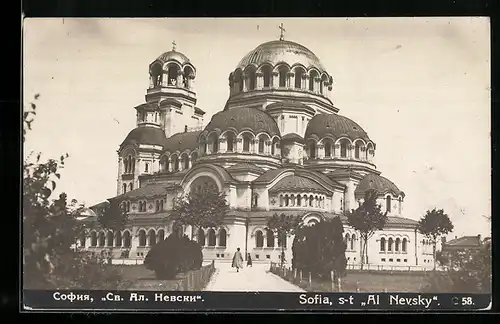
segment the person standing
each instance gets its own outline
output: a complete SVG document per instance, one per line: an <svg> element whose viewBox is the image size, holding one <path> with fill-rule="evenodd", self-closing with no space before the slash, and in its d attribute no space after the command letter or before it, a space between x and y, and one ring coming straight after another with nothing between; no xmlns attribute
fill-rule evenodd
<svg viewBox="0 0 500 324"><path fill-rule="evenodd" d="M239 269L243 267L243 259L239 246L233 257L232 263L232 267L237 269L237 272L239 272Z"/></svg>
<svg viewBox="0 0 500 324"><path fill-rule="evenodd" d="M247 258L247 268L248 266L252 267L252 260L251 255L252 254L248 253Z"/></svg>

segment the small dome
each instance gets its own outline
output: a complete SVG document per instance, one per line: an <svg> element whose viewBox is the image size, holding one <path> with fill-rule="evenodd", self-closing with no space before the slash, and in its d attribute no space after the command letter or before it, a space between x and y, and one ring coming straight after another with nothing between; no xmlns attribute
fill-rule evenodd
<svg viewBox="0 0 500 324"><path fill-rule="evenodd" d="M269 191L270 192L288 191L289 192L304 192L302 191L321 193L328 193L327 190L314 181L310 179L301 176L293 175L285 177L277 182Z"/></svg>
<svg viewBox="0 0 500 324"><path fill-rule="evenodd" d="M126 138L120 146L123 147L130 144L134 145L138 144L157 145L165 147L166 143L166 137L164 132L159 128L147 126L139 127L134 129L128 134Z"/></svg>
<svg viewBox="0 0 500 324"><path fill-rule="evenodd" d="M185 63L190 63L190 60L183 54L179 52L172 50L171 50L160 55L155 61L159 61L163 63L170 61L176 61L182 65L187 64Z"/></svg>
<svg viewBox="0 0 500 324"><path fill-rule="evenodd" d="M260 45L244 56L236 68L245 69L248 65L253 64L259 66L264 63L268 63L274 66L279 63L285 62L290 66L298 64L302 65L307 69L314 68L318 69L320 73L325 71L325 70L318 57L314 53L304 46L294 42L283 40L277 40L264 43Z"/></svg>
<svg viewBox="0 0 500 324"><path fill-rule="evenodd" d="M266 112L257 108L242 107L221 111L213 116L210 122L205 128L204 133L207 134L214 130L219 130L222 132L231 129L238 133L244 130L249 130L256 134L261 132L265 132L271 136L277 135L280 136L280 132L278 126L273 118Z"/></svg>
<svg viewBox="0 0 500 324"><path fill-rule="evenodd" d="M379 175L372 174L368 174L362 179L355 190L355 196L364 196L366 190L370 189L374 189L378 191L382 195L389 193L397 197L401 195L404 197L404 192L399 189L394 183L386 178Z"/></svg>
<svg viewBox="0 0 500 324"><path fill-rule="evenodd" d="M306 140L315 135L320 139L328 135L335 137L333 138L347 137L352 140L360 138L366 141L370 141L370 140L367 134L357 123L346 117L336 114L318 114L309 121L305 134L305 138Z"/></svg>
<svg viewBox="0 0 500 324"><path fill-rule="evenodd" d="M182 152L186 150L193 150L198 148L198 137L201 131L193 131L195 132L190 132L178 133L173 135L167 139L164 146L164 150L172 153L177 151Z"/></svg>

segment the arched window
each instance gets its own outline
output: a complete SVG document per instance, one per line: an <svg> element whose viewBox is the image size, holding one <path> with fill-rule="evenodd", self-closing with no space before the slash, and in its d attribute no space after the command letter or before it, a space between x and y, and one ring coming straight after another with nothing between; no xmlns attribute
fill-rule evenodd
<svg viewBox="0 0 500 324"><path fill-rule="evenodd" d="M351 238L350 246L350 250L353 251L355 250L356 235L353 234Z"/></svg>
<svg viewBox="0 0 500 324"><path fill-rule="evenodd" d="M179 70L179 68L173 64L168 67L168 85L171 86L175 86L177 85L177 81Z"/></svg>
<svg viewBox="0 0 500 324"><path fill-rule="evenodd" d="M279 70L279 87L286 87L287 72L288 72L286 67L281 67Z"/></svg>
<svg viewBox="0 0 500 324"><path fill-rule="evenodd" d="M164 211L164 203L163 199L161 200L160 201L160 211Z"/></svg>
<svg viewBox="0 0 500 324"><path fill-rule="evenodd" d="M162 241L165 239L165 231L162 229L160 229L157 234L157 242L161 242Z"/></svg>
<svg viewBox="0 0 500 324"><path fill-rule="evenodd" d="M380 250L381 252L385 252L386 248L386 240L385 238L381 238L380 241Z"/></svg>
<svg viewBox="0 0 500 324"><path fill-rule="evenodd" d="M386 199L386 210L388 213L391 212L391 196L387 196Z"/></svg>
<svg viewBox="0 0 500 324"><path fill-rule="evenodd" d="M348 233L345 235L344 242L346 245L346 249L349 250L350 246L350 234Z"/></svg>
<svg viewBox="0 0 500 324"><path fill-rule="evenodd" d="M395 241L395 251L398 252L399 252L400 248L401 241L400 238L397 238Z"/></svg>
<svg viewBox="0 0 500 324"><path fill-rule="evenodd" d="M189 158L187 154L184 154L183 159L183 169L189 169Z"/></svg>
<svg viewBox="0 0 500 324"><path fill-rule="evenodd" d="M234 144L235 140L234 134L230 132L226 133L227 151L229 152L233 152L234 148Z"/></svg>
<svg viewBox="0 0 500 324"><path fill-rule="evenodd" d="M205 233L203 229L201 228L199 228L198 233L198 242L200 245L201 246L205 246L206 242L205 241Z"/></svg>
<svg viewBox="0 0 500 324"><path fill-rule="evenodd" d="M316 72L314 71L313 70L310 74L309 81L309 89L310 91L314 91L316 89L314 89L315 87L314 86L315 80L317 77L318 76Z"/></svg>
<svg viewBox="0 0 500 324"><path fill-rule="evenodd" d="M393 250L393 244L394 242L392 238L389 238L388 243L388 249L386 249L390 252L394 251Z"/></svg>
<svg viewBox="0 0 500 324"><path fill-rule="evenodd" d="M121 231L117 231L115 234L115 246L117 247L121 247L123 242L122 241L122 235Z"/></svg>
<svg viewBox="0 0 500 324"><path fill-rule="evenodd" d="M342 158L346 158L347 156L347 144L348 146L347 142L343 141L342 141L340 145L340 150L341 156Z"/></svg>
<svg viewBox="0 0 500 324"><path fill-rule="evenodd" d="M297 197L297 206L300 206L298 207L302 206L302 196L299 194Z"/></svg>
<svg viewBox="0 0 500 324"><path fill-rule="evenodd" d="M274 247L275 244L274 239L274 232L270 230L267 230L266 236L267 240L267 247Z"/></svg>
<svg viewBox="0 0 500 324"><path fill-rule="evenodd" d="M179 157L176 155L175 154L173 158L172 156L172 161L173 171L179 171Z"/></svg>
<svg viewBox="0 0 500 324"><path fill-rule="evenodd" d="M295 88L299 89L302 88L302 77L304 73L302 69L301 68L297 68L296 70L295 68Z"/></svg>
<svg viewBox="0 0 500 324"><path fill-rule="evenodd" d="M265 144L265 140L262 136L261 138L259 138L258 148L258 152L261 154L265 153L264 152Z"/></svg>
<svg viewBox="0 0 500 324"><path fill-rule="evenodd" d="M149 163L146 162L145 165L145 172L148 173L149 171Z"/></svg>
<svg viewBox="0 0 500 324"><path fill-rule="evenodd" d="M359 142L356 142L355 147L355 158L358 159L360 158L360 150L361 146L360 146Z"/></svg>
<svg viewBox="0 0 500 324"><path fill-rule="evenodd" d="M92 247L96 247L98 242L97 241L97 236L96 232L93 231L91 234L91 239L90 246Z"/></svg>
<svg viewBox="0 0 500 324"><path fill-rule="evenodd" d="M315 142L311 142L309 146L309 157L312 159L316 158L316 144Z"/></svg>
<svg viewBox="0 0 500 324"><path fill-rule="evenodd" d="M99 233L98 242L98 246L100 247L104 247L106 242L105 238L105 234L102 232Z"/></svg>
<svg viewBox="0 0 500 324"><path fill-rule="evenodd" d="M218 135L214 133L215 134L210 135L209 140L211 143L211 152L214 154L218 152L219 148L219 140Z"/></svg>
<svg viewBox="0 0 500 324"><path fill-rule="evenodd" d="M82 233L80 236L80 247L85 247L86 243L86 240L85 233Z"/></svg>
<svg viewBox="0 0 500 324"><path fill-rule="evenodd" d="M156 200L155 203L155 209L156 207L155 211L158 212L160 209L160 204L159 200Z"/></svg>
<svg viewBox="0 0 500 324"><path fill-rule="evenodd" d="M148 234L148 239L149 237L148 244L150 246L154 246L152 245L156 244L156 234L154 230L152 229L151 229Z"/></svg>
<svg viewBox="0 0 500 324"><path fill-rule="evenodd" d="M254 70L249 70L248 72L247 70L248 84L248 90L254 90L256 86L256 74Z"/></svg>
<svg viewBox="0 0 500 324"><path fill-rule="evenodd" d="M209 229L207 235L208 233L208 246L213 247L216 245L216 235L214 229Z"/></svg>
<svg viewBox="0 0 500 324"><path fill-rule="evenodd" d="M330 141L326 141L324 145L325 151L325 157L331 157L332 155L332 145Z"/></svg>
<svg viewBox="0 0 500 324"><path fill-rule="evenodd" d="M402 252L407 252L407 240L405 237L402 241Z"/></svg>
<svg viewBox="0 0 500 324"><path fill-rule="evenodd" d="M122 190L124 195L127 191L127 184L123 184L123 189Z"/></svg>
<svg viewBox="0 0 500 324"><path fill-rule="evenodd" d="M193 152L191 155L191 161L193 165L196 161L198 156L197 152Z"/></svg>
<svg viewBox="0 0 500 324"><path fill-rule="evenodd" d="M125 231L123 235L123 246L127 248L130 248L131 246L131 236L129 231Z"/></svg>
<svg viewBox="0 0 500 324"><path fill-rule="evenodd" d="M243 151L246 152L250 152L250 143L251 139L249 135L244 135L243 138Z"/></svg>
<svg viewBox="0 0 500 324"><path fill-rule="evenodd" d="M314 198L311 194L309 197L309 207L313 207L313 204Z"/></svg>
<svg viewBox="0 0 500 324"><path fill-rule="evenodd" d="M145 230L140 230L139 233L139 246L143 247L146 246L146 234Z"/></svg>
<svg viewBox="0 0 500 324"><path fill-rule="evenodd" d="M288 195L285 195L284 198L284 203L285 207L288 207L290 203L290 199Z"/></svg>
<svg viewBox="0 0 500 324"><path fill-rule="evenodd" d="M225 229L223 228L222 227L219 231L219 244L217 244L221 247L226 247L227 237L227 233Z"/></svg>
<svg viewBox="0 0 500 324"><path fill-rule="evenodd" d="M262 231L258 230L257 232L256 230L255 237L256 242L255 244L257 248L262 248L264 245L264 239Z"/></svg>
<svg viewBox="0 0 500 324"><path fill-rule="evenodd" d="M271 86L271 69L269 66L265 66L262 68L263 78L263 85L266 89L267 88Z"/></svg>
<svg viewBox="0 0 500 324"><path fill-rule="evenodd" d="M132 191L133 189L133 183L129 183L129 191Z"/></svg>

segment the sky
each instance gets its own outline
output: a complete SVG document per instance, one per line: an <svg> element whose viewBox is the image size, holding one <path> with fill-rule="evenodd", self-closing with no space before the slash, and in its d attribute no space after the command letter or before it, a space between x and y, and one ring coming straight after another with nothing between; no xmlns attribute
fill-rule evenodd
<svg viewBox="0 0 500 324"><path fill-rule="evenodd" d="M44 159L56 158L65 152L69 154L57 188L89 206L116 195L118 146L135 126L135 106L142 103L149 84L148 66L159 55L172 49L172 41L176 42L176 50L187 55L197 69L196 86L199 107L206 111L205 125L213 115L222 109L229 95L228 77L243 56L262 43L279 39L281 22L286 29L285 39L302 44L315 53L335 82L331 99L341 114L359 123L377 145L375 160L378 170L405 192L404 216L417 220L432 208L444 209L455 225L455 231L448 237L467 235L490 235L490 224L484 216L491 216L490 71L490 28L488 18L457 17L451 18L341 18L225 19L217 18L197 19L24 19L24 67L23 72L24 106L32 101L35 94L41 94L37 103L37 115L25 143L25 155L32 151L41 152Z"/></svg>

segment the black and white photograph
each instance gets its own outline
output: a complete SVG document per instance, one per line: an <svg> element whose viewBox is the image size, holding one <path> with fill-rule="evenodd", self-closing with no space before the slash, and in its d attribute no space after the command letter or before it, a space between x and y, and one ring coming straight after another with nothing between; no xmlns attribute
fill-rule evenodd
<svg viewBox="0 0 500 324"><path fill-rule="evenodd" d="M253 293L294 293L305 301L322 293L491 294L491 149L490 20L484 17L352 18L30 18L23 21L23 180L22 233L23 289L53 291L198 292L204 296L227 291L260 297Z"/></svg>

